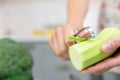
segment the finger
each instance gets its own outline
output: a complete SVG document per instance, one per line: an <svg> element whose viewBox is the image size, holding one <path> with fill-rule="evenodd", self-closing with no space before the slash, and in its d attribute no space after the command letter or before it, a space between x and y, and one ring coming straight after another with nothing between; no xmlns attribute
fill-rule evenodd
<svg viewBox="0 0 120 80"><path fill-rule="evenodd" d="M54 50L53 47L54 49L53 44L54 46L53 39L53 34L52 34L49 39L49 41L48 41L51 49Z"/></svg>
<svg viewBox="0 0 120 80"><path fill-rule="evenodd" d="M101 62L86 69L82 71L82 73L86 73L99 74L112 68L116 66L120 65L119 61L120 59L120 55L119 57L117 56L115 57L109 58Z"/></svg>
<svg viewBox="0 0 120 80"><path fill-rule="evenodd" d="M63 41L61 40L62 37L61 36L62 36L62 34L60 35L60 33L58 31L59 29L56 29L53 34L51 36L49 40L49 43L52 50L52 49L56 56L57 56L63 59L63 60L69 60L69 58L67 52L64 52L64 53L66 53L66 54L63 54L63 49L61 53L61 50L60 47L63 47L63 46L60 46L61 45L61 42L59 43L59 41ZM63 48L66 50L66 47ZM60 37L60 38L59 37ZM59 39L58 39L59 38ZM63 44L63 43L62 43Z"/></svg>
<svg viewBox="0 0 120 80"><path fill-rule="evenodd" d="M108 53L115 50L119 47L120 47L120 36L118 36L108 41L102 45L102 48L101 48L104 53Z"/></svg>
<svg viewBox="0 0 120 80"><path fill-rule="evenodd" d="M63 27L58 27L56 31L56 37L59 37L57 39L58 47L58 51L57 55L62 57L62 59L67 60L69 59L68 54L68 48L64 41Z"/></svg>
<svg viewBox="0 0 120 80"><path fill-rule="evenodd" d="M73 31L75 27L71 26L73 25L67 24L64 26L64 37L65 43L68 47L76 43L74 42L76 41L69 40L69 36L74 35L74 31Z"/></svg>
<svg viewBox="0 0 120 80"><path fill-rule="evenodd" d="M91 34L86 30L83 31L76 36L80 37L87 38L91 36Z"/></svg>
<svg viewBox="0 0 120 80"><path fill-rule="evenodd" d="M52 34L49 40L49 41L50 46L52 50L56 55L56 50L57 48L56 47L57 43L55 37L55 31L54 34Z"/></svg>

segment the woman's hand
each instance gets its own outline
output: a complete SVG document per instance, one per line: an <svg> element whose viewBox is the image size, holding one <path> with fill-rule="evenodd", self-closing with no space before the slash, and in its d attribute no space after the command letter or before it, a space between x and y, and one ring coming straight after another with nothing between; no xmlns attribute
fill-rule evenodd
<svg viewBox="0 0 120 80"><path fill-rule="evenodd" d="M56 28L54 32L51 36L49 40L49 43L51 47L55 54L56 55L64 60L68 60L69 59L68 52L68 47L72 45L73 43L74 45L74 41L72 41L68 40L68 38L69 36L74 34L73 31L73 27L71 25L67 24L63 26L61 26Z"/></svg>
<svg viewBox="0 0 120 80"><path fill-rule="evenodd" d="M76 29L79 30L83 27L79 26L74 26L69 24L65 24L67 25L61 26L55 29L55 31L51 36L49 40L49 43L51 47L55 54L56 55L64 60L69 60L68 52L68 48L72 45L75 44L75 41L72 41L68 39L69 36L74 35L74 31L72 30ZM90 35L86 32L84 31L80 33L76 36L81 37L87 37Z"/></svg>
<svg viewBox="0 0 120 80"><path fill-rule="evenodd" d="M97 75L98 75L104 72L109 70L114 67L119 66L120 66L120 49L119 51L120 43L120 35L110 40L103 44L101 48L103 52L107 54L108 53L117 49L117 50L114 54L114 55L96 64L82 71L82 73L91 73Z"/></svg>

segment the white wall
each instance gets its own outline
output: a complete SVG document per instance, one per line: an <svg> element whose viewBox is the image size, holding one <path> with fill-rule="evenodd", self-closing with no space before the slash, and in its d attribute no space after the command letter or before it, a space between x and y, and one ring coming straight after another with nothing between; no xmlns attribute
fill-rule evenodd
<svg viewBox="0 0 120 80"><path fill-rule="evenodd" d="M33 29L38 28L43 29L45 27L57 25L65 23L66 19L66 1L68 0L29 0L31 1L25 0L6 0L6 3L0 6L0 18L1 16L0 22L2 27L5 28L10 28L12 32L12 34L21 35L29 35L31 34ZM84 25L87 26L91 26L95 28L96 28L98 19L99 12L99 8L100 4L99 5L100 0L92 0L91 6L90 7L89 12L86 18Z"/></svg>

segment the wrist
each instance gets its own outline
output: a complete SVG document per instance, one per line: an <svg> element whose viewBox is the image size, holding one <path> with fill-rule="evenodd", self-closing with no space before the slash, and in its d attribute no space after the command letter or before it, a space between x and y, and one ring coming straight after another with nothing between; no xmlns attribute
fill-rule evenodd
<svg viewBox="0 0 120 80"><path fill-rule="evenodd" d="M71 27L79 30L84 27L83 26L82 24L78 24L72 23L67 22L66 24L71 26Z"/></svg>

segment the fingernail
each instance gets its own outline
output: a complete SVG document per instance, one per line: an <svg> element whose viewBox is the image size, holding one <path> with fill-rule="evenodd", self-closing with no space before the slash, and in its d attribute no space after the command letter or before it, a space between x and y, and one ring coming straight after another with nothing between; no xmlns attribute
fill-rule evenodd
<svg viewBox="0 0 120 80"><path fill-rule="evenodd" d="M111 45L107 43L108 44L104 44L102 47L102 49L104 53L108 53L112 51L111 46Z"/></svg>

